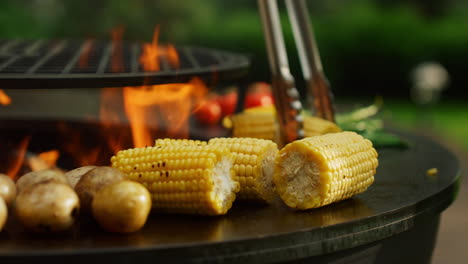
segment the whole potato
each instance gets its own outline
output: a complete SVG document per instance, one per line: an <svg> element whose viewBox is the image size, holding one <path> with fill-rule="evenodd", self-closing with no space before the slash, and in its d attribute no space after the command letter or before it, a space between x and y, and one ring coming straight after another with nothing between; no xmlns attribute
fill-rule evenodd
<svg viewBox="0 0 468 264"><path fill-rule="evenodd" d="M2 174L0 174L0 195L4 200L7 206L11 206L16 197L16 186L14 182L11 178L6 175Z"/></svg>
<svg viewBox="0 0 468 264"><path fill-rule="evenodd" d="M85 167L80 167L70 171L69 170L66 174L65 172L65 176L70 184L71 187L74 188L82 176L91 170L97 167L95 166L83 166Z"/></svg>
<svg viewBox="0 0 468 264"><path fill-rule="evenodd" d="M91 211L91 204L94 197L97 192L104 187L110 184L124 180L124 175L118 170L114 168L108 167L97 167L92 169L82 176L76 185L75 190L77 194L80 199L80 203L82 210L87 212Z"/></svg>
<svg viewBox="0 0 468 264"><path fill-rule="evenodd" d="M5 202L1 197L0 200L0 231L2 230L5 224L7 219L8 213L7 207Z"/></svg>
<svg viewBox="0 0 468 264"><path fill-rule="evenodd" d="M16 183L17 191L19 192L34 185L39 183L52 182L60 183L64 184L69 185L67 178L60 172L56 170L50 169L36 171L25 174L18 179Z"/></svg>
<svg viewBox="0 0 468 264"><path fill-rule="evenodd" d="M92 203L92 209L93 215L102 228L110 232L127 233L139 230L145 223L151 208L151 197L149 192L142 184L128 180L124 180L107 186L97 192Z"/></svg>
<svg viewBox="0 0 468 264"><path fill-rule="evenodd" d="M52 182L48 183L39 183L31 188L24 189L17 197L14 210L18 221L28 229L38 232L51 231L62 231L72 227L79 210L79 201L78 197L71 187L62 183Z"/></svg>

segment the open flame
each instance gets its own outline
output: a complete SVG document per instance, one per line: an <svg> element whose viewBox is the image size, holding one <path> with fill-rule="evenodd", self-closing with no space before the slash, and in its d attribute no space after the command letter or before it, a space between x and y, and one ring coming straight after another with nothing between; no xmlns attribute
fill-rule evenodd
<svg viewBox="0 0 468 264"><path fill-rule="evenodd" d="M208 91L206 87L200 79L194 78L191 82L184 84L172 84L156 85L141 87L124 87L123 92L125 110L129 119L135 147L143 147L154 144L154 139L157 137L187 138L189 134L188 120L194 105L201 101Z"/></svg>
<svg viewBox="0 0 468 264"><path fill-rule="evenodd" d="M156 137L188 138L189 133L188 124L188 120L193 107L196 104L207 94L208 90L200 79L194 78L188 83L181 83L157 85L149 85L141 87L127 87L123 88L123 94L125 110L130 123L134 147L143 147L153 145ZM139 60L143 67L147 71L156 71L160 70L161 59L165 59L173 68L178 68L180 63L179 57L174 46L170 45L161 45L158 43L160 28L156 26L151 43L145 43L143 46L143 52Z"/></svg>
<svg viewBox="0 0 468 264"><path fill-rule="evenodd" d="M7 105L11 104L11 100L12 101L10 97L3 91L5 90L0 89L0 104L3 105Z"/></svg>
<svg viewBox="0 0 468 264"><path fill-rule="evenodd" d="M49 151L43 152L38 155L30 155L30 157L28 157L27 162L32 171L35 171L47 169L54 168L56 167L56 163L60 155L59 151L54 149Z"/></svg>
<svg viewBox="0 0 468 264"><path fill-rule="evenodd" d="M195 106L205 99L209 90L200 78L193 78L190 82L118 88L102 88L100 98L99 122L97 126L101 134L90 136L83 131L83 127L77 126L63 122L58 124L58 132L64 143L56 149L36 154L27 151L32 137L25 137L16 148L16 159L10 163L7 174L13 178L26 167L33 171L50 168L56 168L57 160L63 156L72 158L75 166L96 165L109 165L110 156L120 150L135 147L143 147L153 145L156 138L170 137L175 138L189 138L189 119ZM159 71L163 60L168 67L178 68L180 62L175 46L158 44L159 28L157 25L151 43L144 43L139 61L144 71ZM111 61L110 69L114 72L121 72L123 68L123 40L124 27L118 27L111 31L112 38ZM88 40L82 49L82 55L77 62L80 67L87 67L88 61L93 51L93 40ZM0 104L6 105L11 103L11 99L0 89ZM89 124L96 126L95 122Z"/></svg>
<svg viewBox="0 0 468 264"><path fill-rule="evenodd" d="M99 118L99 124L102 136L99 145L93 146L86 145L86 137L67 125L61 124L61 133L70 138L64 147L66 152L74 157L75 163L80 166L108 164L110 155L117 153L120 150L135 147L153 146L155 138L169 137L176 138L187 138L189 134L189 118L195 106L206 97L208 90L200 78L193 78L190 82L158 85L150 85L134 87L114 88L105 88L101 90L101 95ZM161 45L158 40L160 29L157 25L151 43L144 43L139 61L144 71L157 71L161 69L161 60L167 62L172 68L178 68L180 61L175 47L171 45ZM117 27L111 31L112 43L110 67L113 72L119 72L123 69L122 52L123 27ZM130 127L121 125L128 123ZM89 57L89 52L84 55Z"/></svg>
<svg viewBox="0 0 468 264"><path fill-rule="evenodd" d="M15 159L11 162L9 163L10 167L8 169L7 167L6 175L13 179L16 177L21 168L26 155L27 150L31 137L30 138L29 136L22 139L16 148Z"/></svg>
<svg viewBox="0 0 468 264"><path fill-rule="evenodd" d="M179 57L175 48L173 45L158 45L160 28L158 24L158 26L156 26L153 34L153 38L151 43L146 43L142 45L143 51L139 61L145 71L160 71L160 59L167 59L168 63L174 68L178 68L180 64Z"/></svg>

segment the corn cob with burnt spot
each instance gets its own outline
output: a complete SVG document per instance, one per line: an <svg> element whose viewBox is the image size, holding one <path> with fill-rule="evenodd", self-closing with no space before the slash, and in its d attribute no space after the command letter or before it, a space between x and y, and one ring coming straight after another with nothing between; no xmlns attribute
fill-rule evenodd
<svg viewBox="0 0 468 264"><path fill-rule="evenodd" d="M232 168L233 157L227 148L216 146L188 146L172 144L168 145L143 148L138 148L121 151L111 158L112 167L119 169L131 180L141 182L151 193L154 208L160 211L182 213L191 213L209 215L217 215L224 214L230 209L239 189L239 183L235 181Z"/></svg>
<svg viewBox="0 0 468 264"><path fill-rule="evenodd" d="M248 200L258 202L267 203L272 201L276 194L274 189L273 178L274 162L278 151L277 145L270 140L251 138L214 138L209 140L208 145L212 146L227 147L234 156L234 164L233 168L235 173L235 178L240 184L240 190L238 194L238 199Z"/></svg>
<svg viewBox="0 0 468 264"><path fill-rule="evenodd" d="M378 155L370 141L353 132L341 132L306 138L290 143L280 151L275 162L274 182L278 193L284 202L291 207L301 209L307 209L319 207L341 200L349 198L364 191L373 183L378 163Z"/></svg>

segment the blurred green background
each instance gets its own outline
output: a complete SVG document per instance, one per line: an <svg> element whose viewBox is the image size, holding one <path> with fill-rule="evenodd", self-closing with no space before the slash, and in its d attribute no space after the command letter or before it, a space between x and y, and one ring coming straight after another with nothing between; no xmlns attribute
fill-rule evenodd
<svg viewBox="0 0 468 264"><path fill-rule="evenodd" d="M374 96L384 96L386 116L401 126L438 131L468 150L468 124L463 120L468 120L468 107L464 102L468 81L465 67L468 56L468 0L418 0L404 1L382 0L357 0L351 1L329 0L316 0L308 2L325 70L337 99L353 103L358 96L361 103L371 102ZM161 24L161 41L182 44L200 45L241 52L251 56L253 62L249 78L253 81L266 81L270 78L261 24L255 0L202 0L167 1L145 0L39 0L1 0L0 5L0 38L87 38L108 39L112 28L121 25L125 26L125 39L133 41L150 41L154 25ZM417 64L433 60L444 66L450 77L450 83L442 93L440 104L435 100L422 106L413 103L410 94L412 84L410 74ZM290 57L292 72L297 78L298 86L302 87L301 75L290 25L281 1L279 1L282 12L283 27ZM421 123L421 114L425 117Z"/></svg>

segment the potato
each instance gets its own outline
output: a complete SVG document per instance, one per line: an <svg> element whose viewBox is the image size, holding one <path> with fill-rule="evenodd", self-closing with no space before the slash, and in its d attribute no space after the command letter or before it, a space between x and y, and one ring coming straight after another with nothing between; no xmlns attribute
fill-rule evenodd
<svg viewBox="0 0 468 264"><path fill-rule="evenodd" d="M28 173L23 175L17 180L16 185L18 193L27 188L39 183L52 182L60 183L64 184L69 185L67 178L59 171L50 169L45 169L47 170L42 170Z"/></svg>
<svg viewBox="0 0 468 264"><path fill-rule="evenodd" d="M14 210L18 221L28 229L37 232L54 231L62 231L70 228L74 222L79 210L79 198L70 186L61 183L53 182L45 182L37 184L31 188L27 188L21 191L17 197Z"/></svg>
<svg viewBox="0 0 468 264"><path fill-rule="evenodd" d="M77 194L80 199L80 203L82 211L91 212L91 204L94 197L97 192L104 187L110 184L120 181L124 180L124 175L118 170L114 168L108 167L97 167L84 174L75 186L75 190Z"/></svg>
<svg viewBox="0 0 468 264"><path fill-rule="evenodd" d="M80 167L73 170L67 172L65 175L72 188L76 188L75 187L77 183L84 174L97 167L95 166L83 166L85 167Z"/></svg>
<svg viewBox="0 0 468 264"><path fill-rule="evenodd" d="M1 198L0 199L0 231L2 230L6 222L8 214L7 206L5 201Z"/></svg>
<svg viewBox="0 0 468 264"><path fill-rule="evenodd" d="M97 192L92 203L92 209L93 215L102 228L110 232L127 233L136 231L143 227L146 221L151 208L151 197L149 192L142 184L128 180L124 180L107 186Z"/></svg>
<svg viewBox="0 0 468 264"><path fill-rule="evenodd" d="M3 198L7 206L11 206L16 197L16 186L14 182L11 178L6 175L2 174L0 174L0 197Z"/></svg>

